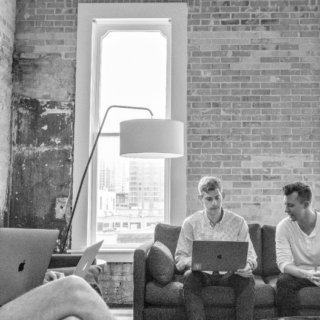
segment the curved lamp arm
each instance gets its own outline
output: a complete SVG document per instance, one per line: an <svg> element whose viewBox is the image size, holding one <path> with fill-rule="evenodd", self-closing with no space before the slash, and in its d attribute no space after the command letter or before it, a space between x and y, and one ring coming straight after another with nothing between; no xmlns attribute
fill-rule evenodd
<svg viewBox="0 0 320 320"><path fill-rule="evenodd" d="M121 106L115 105L111 105L106 111L102 122L98 133L96 138L91 152L88 161L81 179L78 191L76 197L74 205L72 211L70 219L66 233L64 241L62 248L62 254L64 251L65 247L68 237L74 215L77 205L80 194L84 180L90 164L92 158L99 138L105 122L107 116L110 109L114 108L137 109L149 111L152 118L153 114L150 109L142 107Z"/></svg>

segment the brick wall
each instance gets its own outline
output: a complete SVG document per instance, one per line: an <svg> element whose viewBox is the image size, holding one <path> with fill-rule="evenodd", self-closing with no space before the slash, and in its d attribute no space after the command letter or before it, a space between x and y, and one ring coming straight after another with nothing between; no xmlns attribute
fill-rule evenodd
<svg viewBox="0 0 320 320"><path fill-rule="evenodd" d="M11 107L12 85L12 56L14 39L15 17L16 6L15 1L0 0L0 138L0 178L1 176L0 185L0 227L7 224L5 220L5 214L7 211L7 203L9 179L10 155L10 123Z"/></svg>
<svg viewBox="0 0 320 320"><path fill-rule="evenodd" d="M193 1L189 3L188 48L189 55L188 80L188 215L198 209L196 184L202 175L212 174L222 178L227 196L225 200L227 206L243 216L249 221L264 224L275 224L284 217L281 192L281 185L294 180L304 180L312 186L316 194L315 207L319 209L320 202L319 167L319 140L320 136L319 119L320 112L319 105L320 92L319 87L320 64L319 59L319 2L311 0L291 1Z"/></svg>
<svg viewBox="0 0 320 320"><path fill-rule="evenodd" d="M189 0L188 5L189 10L188 27L188 117L187 140L188 166L187 170L188 184L188 215L200 208L196 198L198 181L202 175L212 174L222 178L227 195L225 202L227 206L245 217L248 222L275 224L284 216L282 204L281 186L287 182L299 179L308 182L316 192L315 207L319 209L320 195L319 174L320 170L319 155L320 134L319 123L319 75L320 71L319 54L319 3L315 0L297 0L221 1ZM53 116L66 117L67 128L72 125L74 115L72 111L74 101L77 6L77 0L18 0L14 65L14 92L17 103L14 115L21 120L13 128L13 134L31 135L34 139L30 146L22 143L13 147L14 169L19 172L23 169L23 159L39 159L37 167L43 169L37 180L73 169L68 156L72 151L72 142L62 138L70 137L69 128L61 138L66 143L60 144L56 138L59 127L49 126L52 131L46 131L44 145L39 144L38 136L43 134L49 120L47 110ZM132 304L132 264L108 264L101 278L106 301L112 304ZM32 212L39 212L44 195L50 194L51 205L40 219L20 218L21 212L11 211L11 215L18 215L18 220L12 219L12 224L47 224L58 223L53 211L56 196L67 196L71 189L71 176L67 175L64 186L57 193L47 178L45 193L41 184L33 192ZM17 177L13 183L13 190L23 193L35 182ZM42 153L54 150L63 167L54 173L46 171L48 162L54 172L56 158ZM20 208L31 201L25 196L16 208ZM12 195L11 202L14 209L17 201ZM80 2L109 2L100 0ZM27 114L34 120L29 122ZM33 161L28 161L31 169ZM21 180L25 184L20 188ZM35 122L37 130L33 130ZM32 168L31 173L37 174Z"/></svg>

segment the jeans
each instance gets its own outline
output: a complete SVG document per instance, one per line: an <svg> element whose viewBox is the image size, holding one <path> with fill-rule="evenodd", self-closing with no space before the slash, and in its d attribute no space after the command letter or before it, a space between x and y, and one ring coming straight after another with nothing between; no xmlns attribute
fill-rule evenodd
<svg viewBox="0 0 320 320"><path fill-rule="evenodd" d="M208 286L226 286L234 288L236 300L236 320L248 320L253 319L255 284L253 276L246 278L240 276L233 273L229 273L222 275L216 274L212 275L199 271L189 271L184 274L184 284L183 288L185 309L186 311L188 320L205 320L205 312L202 297L202 289Z"/></svg>
<svg viewBox="0 0 320 320"><path fill-rule="evenodd" d="M312 282L306 279L299 278L288 274L280 273L279 277L277 281L276 303L280 313L280 316L295 316L299 315L299 309L300 303L298 297L298 291L305 287L317 287Z"/></svg>

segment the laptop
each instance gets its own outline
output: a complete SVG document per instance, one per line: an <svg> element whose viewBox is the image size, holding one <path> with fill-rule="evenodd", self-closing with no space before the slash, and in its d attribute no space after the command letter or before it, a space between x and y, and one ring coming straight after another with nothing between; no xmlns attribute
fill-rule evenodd
<svg viewBox="0 0 320 320"><path fill-rule="evenodd" d="M26 292L42 284L48 266L59 234L59 230L30 229L14 228L0 228L0 306L12 300Z"/></svg>
<svg viewBox="0 0 320 320"><path fill-rule="evenodd" d="M86 275L95 258L98 253L101 246L104 240L103 240L91 246L87 247L77 265L75 270L73 274L74 275L84 278Z"/></svg>
<svg viewBox="0 0 320 320"><path fill-rule="evenodd" d="M197 240L193 242L192 260L191 269L194 271L217 271L221 272L234 271L244 268L246 266L248 249L248 242L226 241L203 241Z"/></svg>
<svg viewBox="0 0 320 320"><path fill-rule="evenodd" d="M43 284L44 277L48 267L59 234L59 230L30 229L14 228L0 228L0 306L12 300L30 290ZM83 254L73 274L84 278L87 273L103 242L103 240L86 249Z"/></svg>

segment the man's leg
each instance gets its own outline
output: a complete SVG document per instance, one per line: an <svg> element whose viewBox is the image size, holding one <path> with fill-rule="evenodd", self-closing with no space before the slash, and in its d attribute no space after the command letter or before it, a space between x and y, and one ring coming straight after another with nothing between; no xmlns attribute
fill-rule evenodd
<svg viewBox="0 0 320 320"><path fill-rule="evenodd" d="M185 310L186 310L188 320L205 320L205 313L204 306L202 298L202 289L206 286L209 279L209 275L200 271L193 272L189 269L184 276L184 283L183 287L184 299Z"/></svg>
<svg viewBox="0 0 320 320"><path fill-rule="evenodd" d="M288 274L280 273L277 281L276 302L280 312L280 316L294 316L299 315L299 308L300 302L298 298L298 291L305 287L311 287L315 286L313 283L306 279L298 278Z"/></svg>
<svg viewBox="0 0 320 320"><path fill-rule="evenodd" d="M8 303L4 305L0 308L0 320L22 320L26 319L41 320L59 320L73 316L82 320L108 320L114 319L110 311L101 297L97 293L84 279L74 276L68 276L68 277L54 281L36 288Z"/></svg>
<svg viewBox="0 0 320 320"><path fill-rule="evenodd" d="M234 274L227 273L220 281L220 285L225 285L233 287L235 291L236 307L235 305L236 313L236 320L249 320L253 319L254 312L255 292L255 282L253 277L245 278L238 275Z"/></svg>

